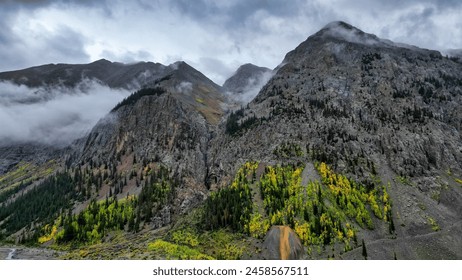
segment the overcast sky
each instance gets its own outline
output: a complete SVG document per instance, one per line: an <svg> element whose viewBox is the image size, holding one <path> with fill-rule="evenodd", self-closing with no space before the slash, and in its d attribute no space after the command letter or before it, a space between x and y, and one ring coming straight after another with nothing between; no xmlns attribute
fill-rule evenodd
<svg viewBox="0 0 462 280"><path fill-rule="evenodd" d="M340 0L293 0L289 1L263 0L225 0L221 1L205 0L136 0L132 1L120 0L61 0L57 1L39 0L0 0L0 71L14 70L49 63L86 63L102 58L122 62L147 61L159 62L166 65L182 59L221 85L241 64L248 63L274 68L281 62L285 54L329 22L336 20L343 20L365 31L391 40L433 49L462 48L462 1L456 0L360 0L356 1Z"/></svg>

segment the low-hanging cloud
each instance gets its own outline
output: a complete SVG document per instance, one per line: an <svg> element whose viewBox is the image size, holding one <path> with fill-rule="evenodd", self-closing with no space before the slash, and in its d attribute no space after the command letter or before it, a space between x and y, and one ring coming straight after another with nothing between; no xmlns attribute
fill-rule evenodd
<svg viewBox="0 0 462 280"><path fill-rule="evenodd" d="M253 77L249 77L246 81L244 85L237 90L237 92L227 92L228 96L235 101L244 104L248 103L254 99L265 84L273 77L274 73L273 71L265 71Z"/></svg>
<svg viewBox="0 0 462 280"><path fill-rule="evenodd" d="M186 95L190 95L193 89L193 84L191 82L183 81L177 86L176 85L176 90Z"/></svg>
<svg viewBox="0 0 462 280"><path fill-rule="evenodd" d="M129 95L128 90L118 89L112 89L94 80L84 80L72 89L60 86L49 88L50 87L31 88L21 85L16 85L9 82L0 82L0 147L14 143L33 142L58 146L64 146L69 144L74 140L85 135L96 123L102 117L113 107L125 97Z"/></svg>

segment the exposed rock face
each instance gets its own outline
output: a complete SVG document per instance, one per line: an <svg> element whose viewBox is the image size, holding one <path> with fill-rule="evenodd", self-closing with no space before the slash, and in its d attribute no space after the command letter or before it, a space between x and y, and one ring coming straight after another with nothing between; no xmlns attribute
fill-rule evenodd
<svg viewBox="0 0 462 280"><path fill-rule="evenodd" d="M228 126L225 120L220 127L222 136L213 140L210 152L212 181L219 187L228 184L231 174L244 162L250 160L272 163L307 161L325 161L340 172L346 173L366 185L376 178L380 178L382 183L389 184L395 209L396 224L401 224L398 230L398 236L415 236L432 232L429 218L436 219L443 229L461 220L462 189L454 181L462 175L462 112L460 108L462 101L462 64L443 57L439 52L394 43L363 32L343 22L336 22L330 24L288 53L273 77L247 107L234 114L235 126ZM273 152L286 142L302 148L303 155L283 157ZM364 233L366 238L377 239L386 237L377 231Z"/></svg>
<svg viewBox="0 0 462 280"><path fill-rule="evenodd" d="M178 200L174 212L185 212L200 203L205 197L206 188L205 181L208 172L207 159L208 142L212 136L214 128L223 113L221 108L224 97L220 92L220 87L215 84L200 73L185 63L181 62L175 65L175 70L151 85L159 90L154 94L147 95L127 104L123 102L97 124L87 137L76 143L74 154L67 160L71 164L87 164L91 162L98 167L103 164L115 166L119 173L130 172L132 165L136 160L165 166L171 170L171 176L181 181L181 189L177 192ZM170 217L160 217L158 222L168 220L170 223ZM128 160L129 164L124 164L124 158Z"/></svg>
<svg viewBox="0 0 462 280"><path fill-rule="evenodd" d="M259 67L255 65L251 64L245 64L240 66L236 72L231 77L227 79L223 85L223 91L229 95L231 99L237 101L241 103L247 103L253 99L257 95L259 91L268 81L272 75L272 71L265 67Z"/></svg>
<svg viewBox="0 0 462 280"><path fill-rule="evenodd" d="M292 260L302 259L304 252L304 248L299 238L296 234L290 227L286 226L273 226L268 232L265 238L264 245L269 255L269 259Z"/></svg>
<svg viewBox="0 0 462 280"><path fill-rule="evenodd" d="M32 143L27 144L15 145L0 147L0 175L3 174L20 162L22 161L29 162L34 162L37 164L42 164L51 159L59 157L62 154L60 149L38 144Z"/></svg>

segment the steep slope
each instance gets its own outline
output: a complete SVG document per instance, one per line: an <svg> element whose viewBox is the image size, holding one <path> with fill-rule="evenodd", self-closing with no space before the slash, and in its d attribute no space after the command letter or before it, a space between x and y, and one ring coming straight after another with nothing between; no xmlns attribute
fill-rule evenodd
<svg viewBox="0 0 462 280"><path fill-rule="evenodd" d="M221 108L224 97L221 93L219 87L199 72L183 62L178 62L171 66L173 71L150 85L150 88L142 89L122 102L113 109L111 113L101 120L85 139L76 144L76 152L66 160L69 166L81 165L86 166L91 166L97 169L103 166L110 167L121 178L128 177L132 172L148 175L146 168L156 170L161 166L168 168L170 176L178 180L181 187L176 194L175 207L171 208L172 212L182 212L190 209L192 205L202 201L206 192L205 179L207 175L207 155L208 143L223 112ZM124 197L128 193L135 194L141 190L136 187L144 182L142 176L128 182L129 187L120 193L119 197ZM109 189L119 184L117 179L108 183L99 193L99 198L109 195Z"/></svg>
<svg viewBox="0 0 462 280"><path fill-rule="evenodd" d="M6 102L5 107L20 105L31 105L38 104L62 100L65 95L76 97L83 94L94 95L102 94L97 91L110 91L105 87L132 90L137 90L172 72L174 68L151 62L142 62L134 64L123 64L102 59L88 64L51 64L20 70L0 73L0 82L16 84L18 87L11 86L13 94L19 89L24 89L17 93L18 97L12 97L11 93L3 92L8 95L1 103ZM52 139L66 137L59 137L53 134L61 130L64 134L66 129L78 131L83 128L70 128L71 124L81 122L81 116L77 114L62 116L62 122L57 125L55 130L38 125L32 128L29 133L26 128L23 134L27 135L39 132L35 139L31 137L23 137L28 139L11 143L11 139L0 139L0 175L13 168L21 161L34 162L34 159L38 159L37 163L57 158L62 148L76 138L59 141L44 140L40 136L48 136ZM79 133L71 132L69 138ZM81 108L80 112L85 112L85 108ZM1 89L8 92L8 87ZM46 120L47 116L41 116ZM22 87L27 85L27 89Z"/></svg>
<svg viewBox="0 0 462 280"><path fill-rule="evenodd" d="M265 67L260 67L249 63L244 65L240 66L234 74L224 82L223 87L223 91L229 95L231 99L238 101L242 103L247 103L253 99L257 95L259 91L267 82L271 78L272 72L271 70Z"/></svg>
<svg viewBox="0 0 462 280"><path fill-rule="evenodd" d="M434 251L432 258L462 257L454 248L460 248L460 241L451 228L461 220L462 190L459 183L462 176L462 142L461 133L462 113L460 109L462 102L462 64L443 58L439 52L422 49L381 39L342 22L335 22L328 25L287 54L274 76L247 107L231 114L220 127L224 137L214 139L209 157L213 161L209 179L213 188L227 185L238 166L247 161L257 160L267 164L307 162L325 162L339 172L347 175L368 188L374 189L381 184L388 185L393 207L394 224L399 225L396 229L396 242L404 237L413 249L412 253L402 252L407 258L428 258L430 252L420 242L412 243L420 236L437 231L432 238L433 245L449 240L449 245ZM390 238L389 233L376 222L376 230L362 230L359 236L368 241ZM392 258L392 253L378 249L374 258ZM307 175L317 172L306 170ZM305 178L314 180L313 175Z"/></svg>
<svg viewBox="0 0 462 280"><path fill-rule="evenodd" d="M111 62L103 59L89 64L78 64L74 65L64 64L53 64L34 67L22 70L0 73L0 81L15 83L29 87L31 92L38 92L28 97L18 95L17 102L23 104L32 104L54 99L60 94L74 94L73 88L87 85L86 81L92 81L113 88L123 88L135 91L143 87L156 86L161 86L174 94L182 100L182 104L199 112L212 124L218 123L222 113L221 103L224 97L220 94L221 88L203 75L185 63L180 62L167 66L150 62L142 62L135 64L126 64ZM66 151L61 143L48 143L39 139L32 139L22 142L0 141L0 175L12 170L22 161L40 164L52 159L58 159ZM93 92L86 93L86 89L78 89L77 93L93 94ZM51 133L51 129L42 133L44 134ZM80 109L85 112L85 107Z"/></svg>
<svg viewBox="0 0 462 280"><path fill-rule="evenodd" d="M205 180L208 171L206 154L208 142L217 124L223 113L222 108L225 97L220 93L222 88L182 61L165 67L164 74L122 101L105 117L101 119L87 136L60 150L29 144L20 145L16 147L6 147L0 151L6 156L0 162L6 166L5 173L0 176L0 203L3 208L0 212L0 239L4 233L10 240L22 241L37 238L38 234L43 234L41 227L46 223L52 223L59 213L56 209L69 209L76 213L81 213L95 202L105 199L125 199L140 196L140 206L136 215L136 229L145 222L156 228L171 223L174 215L188 211L204 199L206 191ZM34 226L27 229L22 228L33 220ZM22 214L25 209L33 209L26 214ZM23 193L17 202L17 193ZM49 206L44 209L43 200ZM68 236L62 238L69 240Z"/></svg>

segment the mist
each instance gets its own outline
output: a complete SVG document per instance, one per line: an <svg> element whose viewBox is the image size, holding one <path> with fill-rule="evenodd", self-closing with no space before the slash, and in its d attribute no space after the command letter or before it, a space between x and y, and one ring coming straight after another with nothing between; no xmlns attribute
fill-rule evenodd
<svg viewBox="0 0 462 280"><path fill-rule="evenodd" d="M193 84L191 82L183 81L177 86L176 85L176 90L186 95L190 95L193 89Z"/></svg>
<svg viewBox="0 0 462 280"><path fill-rule="evenodd" d="M243 104L244 105L248 103L254 99L262 88L274 75L273 71L266 71L257 76L248 78L244 84L235 92L227 92L228 96L235 101Z"/></svg>
<svg viewBox="0 0 462 280"><path fill-rule="evenodd" d="M0 147L18 143L29 142L58 146L64 146L69 144L74 140L85 135L91 128L119 102L130 94L128 90L118 89L112 89L98 81L85 79L73 88L61 86L32 88L22 85L18 85L7 82L0 82Z"/></svg>

